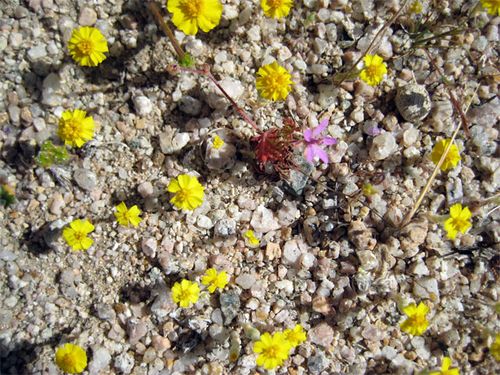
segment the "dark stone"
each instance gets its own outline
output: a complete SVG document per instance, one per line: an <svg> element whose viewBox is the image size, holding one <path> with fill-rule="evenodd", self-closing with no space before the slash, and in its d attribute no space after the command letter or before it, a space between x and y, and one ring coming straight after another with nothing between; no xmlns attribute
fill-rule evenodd
<svg viewBox="0 0 500 375"><path fill-rule="evenodd" d="M240 306L240 301L239 294L235 291L229 291L220 295L220 300L221 310L225 319L224 323L227 325L231 323L232 321L238 314Z"/></svg>

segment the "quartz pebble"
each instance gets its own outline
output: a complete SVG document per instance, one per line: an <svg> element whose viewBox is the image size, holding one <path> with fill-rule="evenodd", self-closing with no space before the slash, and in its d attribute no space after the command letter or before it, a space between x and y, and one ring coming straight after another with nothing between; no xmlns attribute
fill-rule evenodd
<svg viewBox="0 0 500 375"><path fill-rule="evenodd" d="M214 235L217 237L224 237L222 238L228 237L235 234L236 232L236 221L233 219L221 219L215 224L214 231Z"/></svg>
<svg viewBox="0 0 500 375"><path fill-rule="evenodd" d="M190 141L190 137L188 133L177 133L171 128L159 134L159 138L160 148L163 153L168 155L173 154L183 149Z"/></svg>
<svg viewBox="0 0 500 375"><path fill-rule="evenodd" d="M157 243L156 239L152 238L144 238L141 245L142 250L147 257L154 258L156 255L157 247Z"/></svg>
<svg viewBox="0 0 500 375"><path fill-rule="evenodd" d="M125 352L115 357L114 363L114 367L119 371L124 374L130 374L134 366L135 362L134 357L128 353L126 352Z"/></svg>
<svg viewBox="0 0 500 375"><path fill-rule="evenodd" d="M151 113L153 109L153 105L151 101L148 97L140 95L141 96L135 96L133 99L134 106L136 113L140 116L146 116Z"/></svg>
<svg viewBox="0 0 500 375"><path fill-rule="evenodd" d="M269 209L261 205L260 204L254 212L250 223L254 230L261 233L266 233L270 231L279 229L280 225L274 216L274 213Z"/></svg>
<svg viewBox="0 0 500 375"><path fill-rule="evenodd" d="M393 154L397 149L396 141L392 133L387 132L379 135L374 138L372 145L369 152L370 156L375 160L382 160L387 158Z"/></svg>
<svg viewBox="0 0 500 375"><path fill-rule="evenodd" d="M105 368L107 368L111 361L111 356L109 352L106 348L102 347L96 347L92 349L92 359L89 364L88 370L91 375L97 375L103 372Z"/></svg>
<svg viewBox="0 0 500 375"><path fill-rule="evenodd" d="M148 181L145 181L139 185L137 189L139 194L141 195L141 197L145 198L149 197L153 195L154 189L152 183Z"/></svg>
<svg viewBox="0 0 500 375"><path fill-rule="evenodd" d="M254 284L256 280L256 279L255 275L247 273L243 273L238 276L235 281L237 285L244 289L250 289Z"/></svg>

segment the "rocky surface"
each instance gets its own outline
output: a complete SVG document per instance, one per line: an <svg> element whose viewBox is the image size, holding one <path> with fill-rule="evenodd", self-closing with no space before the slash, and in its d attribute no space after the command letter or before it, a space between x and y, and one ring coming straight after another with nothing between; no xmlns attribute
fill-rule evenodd
<svg viewBox="0 0 500 375"><path fill-rule="evenodd" d="M499 233L498 187L500 180L498 153L498 18L472 9L477 2L456 0L436 4L434 31L443 33L451 25L467 25L456 35L437 39L433 55L463 107L468 107L469 135L461 131L456 139L463 159L455 170L439 174L415 219L403 230L398 227L433 171L429 155L437 138L449 137L460 119L454 110L446 87L421 50L410 50L411 15L406 14L389 26L377 48L388 64L388 76L375 88L358 80L332 85L333 76L354 64L402 1L298 0L289 17L278 21L265 18L256 0L225 1L221 24L210 33L193 36L176 35L198 64L208 63L225 88L264 130L292 115L301 130L316 124L321 112L331 116L327 134L339 140L330 150L330 165L306 163L279 182L277 176L262 176L254 167L250 138L255 134L206 78L189 73L169 74L167 67L177 61L170 45L141 0L88 2L39 0L3 1L0 11L0 183L15 187L16 203L0 212L0 374L58 374L54 359L55 348L64 342L74 342L88 350L87 374L248 374L257 372L251 337L301 324L309 337L275 373L284 374L411 374L440 367L442 356L449 355L462 374L494 374L500 368L487 350L500 324L494 305L499 301L498 267ZM69 163L44 170L33 161L43 141L56 138L57 122L63 110L83 108L96 120L95 138L74 154ZM179 309L172 301L169 288L181 278L198 279L209 266L229 272L230 284L220 295L204 295L191 309ZM96 69L79 67L69 56L66 46L74 27L91 24L103 31L110 48L108 58ZM275 59L292 72L295 86L285 102L270 103L259 98L254 85L257 68ZM188 172L198 175L206 190L204 205L187 214L173 209L165 188L172 177ZM431 308L431 326L421 338L400 331L401 305L425 300ZM471 231L450 242L438 219L457 201L469 206L474 214ZM72 252L60 236L63 227L76 218L88 218L95 226L93 246L87 252ZM117 227L112 211L119 201L140 206L144 220L137 229ZM210 147L214 133L223 137L227 147L215 152ZM260 240L259 246L250 246L242 236L250 228ZM361 190L369 182L378 192L367 197Z"/></svg>

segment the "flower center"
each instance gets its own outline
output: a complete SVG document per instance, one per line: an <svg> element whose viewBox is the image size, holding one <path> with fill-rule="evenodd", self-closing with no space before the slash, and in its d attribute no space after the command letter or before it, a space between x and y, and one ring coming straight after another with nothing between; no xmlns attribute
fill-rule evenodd
<svg viewBox="0 0 500 375"><path fill-rule="evenodd" d="M425 316L420 315L416 315L410 318L411 324L411 325L415 327L419 327L423 325L425 325L426 321Z"/></svg>
<svg viewBox="0 0 500 375"><path fill-rule="evenodd" d="M376 77L380 74L378 74L378 70L379 70L377 66L373 65L366 67L366 72L368 76L372 77Z"/></svg>
<svg viewBox="0 0 500 375"><path fill-rule="evenodd" d="M457 218L453 218L453 222L452 223L454 227L456 230L460 230L465 227L467 226L468 221L463 219L459 217L455 217Z"/></svg>
<svg viewBox="0 0 500 375"><path fill-rule="evenodd" d="M176 193L176 194L180 201L186 201L189 197L190 196L189 191L185 189L181 189L180 191Z"/></svg>
<svg viewBox="0 0 500 375"><path fill-rule="evenodd" d="M277 353L279 352L279 348L274 345L265 349L264 352L265 356L266 356L269 358L277 358Z"/></svg>
<svg viewBox="0 0 500 375"><path fill-rule="evenodd" d="M63 364L64 364L64 368L69 369L75 368L74 367L76 362L75 359L74 355L72 353L68 353L66 354L65 354L62 360Z"/></svg>
<svg viewBox="0 0 500 375"><path fill-rule="evenodd" d="M81 41L78 45L78 48L82 54L87 55L88 55L92 52L93 48L92 42L88 40L83 40L85 41Z"/></svg>
<svg viewBox="0 0 500 375"><path fill-rule="evenodd" d="M72 120L67 120L66 122L65 120L64 131L67 139L74 139L79 137L80 130L80 126L79 122Z"/></svg>
<svg viewBox="0 0 500 375"><path fill-rule="evenodd" d="M191 294L189 290L182 290L179 297L179 300L184 301L190 300L191 298Z"/></svg>
<svg viewBox="0 0 500 375"><path fill-rule="evenodd" d="M75 232L74 234L76 241L81 242L86 236L86 234L82 232Z"/></svg>
<svg viewBox="0 0 500 375"><path fill-rule="evenodd" d="M287 85L284 75L274 74L266 77L266 85L270 91L277 91L281 89L283 87Z"/></svg>
<svg viewBox="0 0 500 375"><path fill-rule="evenodd" d="M183 12L187 17L192 19L194 18L198 18L201 12L201 9L203 4L203 0L189 0L182 2L180 6Z"/></svg>
<svg viewBox="0 0 500 375"><path fill-rule="evenodd" d="M275 9L276 9L282 6L283 0L268 0L267 2L270 8Z"/></svg>

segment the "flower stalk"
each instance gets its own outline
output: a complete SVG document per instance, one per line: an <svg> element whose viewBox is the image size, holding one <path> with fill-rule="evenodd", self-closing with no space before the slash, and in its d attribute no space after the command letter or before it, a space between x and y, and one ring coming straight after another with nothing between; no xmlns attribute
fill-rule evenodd
<svg viewBox="0 0 500 375"><path fill-rule="evenodd" d="M175 37L172 31L166 22L164 22L163 18L155 1L153 1L148 3L148 8L152 14L155 19L157 23L163 30L170 41L178 57L178 61L181 62L185 60L185 56L186 54Z"/></svg>
<svg viewBox="0 0 500 375"><path fill-rule="evenodd" d="M454 144L454 141L462 125L464 129L464 131L468 131L468 122L464 113L455 97L450 90L448 90L453 105L455 109L459 112L461 121L459 121L456 125L449 143L447 145L439 161L436 165L431 176L428 181L424 188L421 192L415 204L410 212L406 215L404 219L401 223L400 228L405 227L411 220L418 209L428 191L429 191L432 184L448 154L448 153ZM435 69L442 75L441 70L436 65L429 52L426 49L425 51L428 57ZM470 105L470 102L467 107L467 109Z"/></svg>

